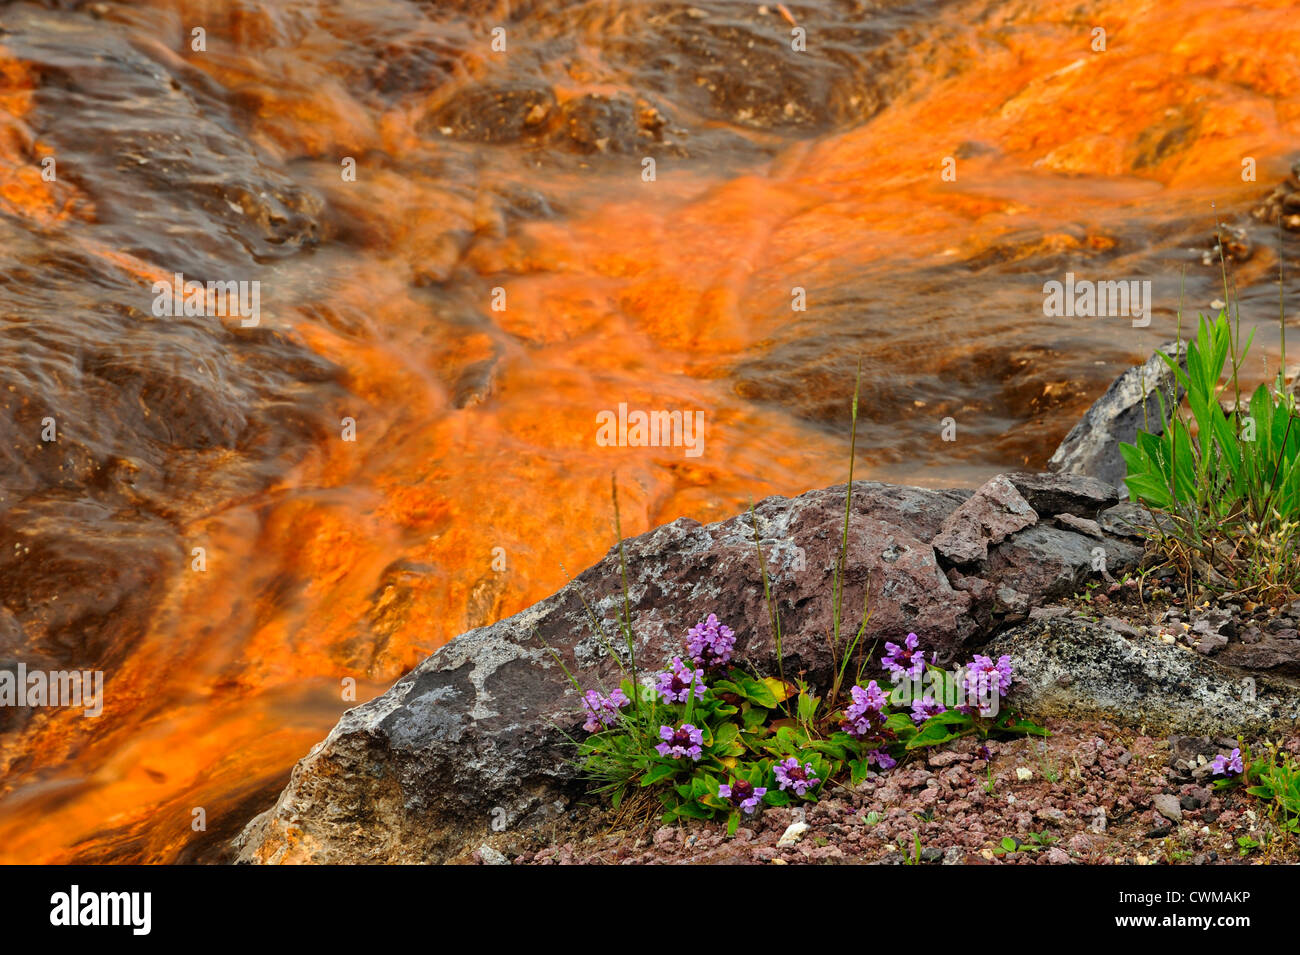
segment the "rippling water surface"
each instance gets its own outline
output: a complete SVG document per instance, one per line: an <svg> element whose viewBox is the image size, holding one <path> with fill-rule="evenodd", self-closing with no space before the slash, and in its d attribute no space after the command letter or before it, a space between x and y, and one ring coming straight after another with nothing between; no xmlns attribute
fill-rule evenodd
<svg viewBox="0 0 1300 955"><path fill-rule="evenodd" d="M1203 264L1218 210L1252 230L1253 254L1235 266L1246 324L1276 320L1276 237L1244 215L1287 171L1300 142L1300 14L1285 3L979 2L504 2L379 0L161 0L151 3L8 3L0 16L0 665L104 670L106 702L100 719L65 710L0 709L0 861L201 861L273 798L292 766L343 712L342 680L364 701L453 635L524 608L599 557L613 541L607 481L616 469L629 534L684 515L718 520L755 498L843 480L853 373L864 369L860 475L927 485L973 484L1004 465L1038 465L1117 371L1173 335L1180 284L1192 306L1220 296L1218 269ZM1044 318L1042 284L1070 272L1097 279L1150 278L1157 303L1153 320ZM705 412L705 451L600 447L595 415L619 407ZM190 279L260 282L262 321L154 315L152 285L180 272ZM1263 330L1252 373L1275 372L1277 330ZM1254 158L1259 181L1242 182L1242 158ZM792 27L806 30L807 52L791 50ZM957 422L956 442L939 439L945 417Z"/></svg>

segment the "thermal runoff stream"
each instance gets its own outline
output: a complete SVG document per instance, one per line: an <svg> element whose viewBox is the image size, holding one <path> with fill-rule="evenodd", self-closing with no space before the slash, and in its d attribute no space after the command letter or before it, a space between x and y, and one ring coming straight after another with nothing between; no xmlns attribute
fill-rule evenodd
<svg viewBox="0 0 1300 955"><path fill-rule="evenodd" d="M1190 317L1223 296L1215 218L1238 230L1231 267L1245 327L1261 326L1247 374L1260 381L1278 371L1278 248L1294 273L1298 241L1250 212L1287 175L1300 143L1300 14L1288 3L983 0L979 2L504 0L163 0L4 4L0 21L0 668L102 673L102 709L0 706L0 862L207 862L284 784L292 767L349 707L372 697L450 638L528 607L602 556L615 541L609 486L615 474L626 535L678 518L719 520L770 494L793 494L845 480L853 377L863 370L857 476L927 486L973 486L1006 465L1038 466L1114 375L1175 335L1180 294ZM1138 282L1145 316L1052 313L1043 286L1069 282Z"/></svg>

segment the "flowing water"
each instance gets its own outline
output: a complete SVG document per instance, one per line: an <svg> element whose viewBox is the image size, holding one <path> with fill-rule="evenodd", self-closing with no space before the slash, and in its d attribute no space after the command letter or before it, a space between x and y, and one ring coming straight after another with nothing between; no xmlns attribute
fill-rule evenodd
<svg viewBox="0 0 1300 955"><path fill-rule="evenodd" d="M450 637L528 606L602 555L614 540L608 482L615 471L628 534L680 517L720 520L755 498L838 482L847 470L848 397L863 368L859 475L929 485L972 485L1006 465L1042 466L1057 441L1118 371L1174 335L1179 289L1193 308L1222 295L1218 267L1204 264L1219 213L1250 228L1254 253L1233 264L1247 325L1277 320L1277 237L1244 213L1285 174L1300 142L1300 15L1287 3L811 0L764 5L746 0L497 0L160 0L153 3L0 4L0 666L104 671L104 710L96 719L71 709L0 709L0 861L186 861L218 858L222 842L273 800L292 766L353 702L370 698ZM1043 282L1078 277L1152 281L1154 319L1044 317ZM702 454L683 447L610 447L597 441L597 415L620 408L704 413ZM260 318L156 314L154 284L185 279L260 283ZM1250 373L1276 372L1278 332L1262 329Z"/></svg>

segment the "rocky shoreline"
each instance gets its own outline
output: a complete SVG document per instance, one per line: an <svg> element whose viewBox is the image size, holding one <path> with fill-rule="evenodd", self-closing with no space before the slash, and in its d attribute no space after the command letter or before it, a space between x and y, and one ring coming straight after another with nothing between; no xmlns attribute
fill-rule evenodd
<svg viewBox="0 0 1300 955"><path fill-rule="evenodd" d="M1226 738L1144 735L1102 722L1068 721L1054 724L1050 739L989 743L987 761L968 739L883 776L869 778L854 791L834 791L806 810L770 808L727 840L721 824L669 827L591 808L582 822L536 833L531 840L493 838L470 856L478 864L977 864L1243 864L1263 859L1248 847L1262 820L1250 801L1238 792L1220 793L1208 787L1205 755L1233 742Z"/></svg>
<svg viewBox="0 0 1300 955"><path fill-rule="evenodd" d="M1123 375L1066 439L1050 473L1020 471L997 475L976 490L932 490L862 481L853 483L844 607L869 607L868 641L898 640L915 630L947 665L975 648L1016 659L1015 705L1053 730L1052 739L1003 743L973 771L970 747L924 755L806 809L809 838L777 848L795 810L767 810L734 841L721 840L718 826L661 829L642 817L610 816L590 797L571 760L583 717L570 672L587 688L617 686L618 663L591 621L614 635L623 599L617 548L555 595L506 620L470 631L441 648L381 696L351 710L297 766L276 804L248 824L231 848L240 863L639 862L662 861L905 861L991 862L1224 861L1236 857L1225 849L1257 823L1239 794L1221 797L1206 790L1205 758L1237 737L1292 736L1300 719L1300 605L1270 614L1237 605L1192 607L1172 582L1137 577L1149 514L1121 500L1114 482L1118 440L1129 440L1163 379L1154 370ZM762 673L775 673L776 657L755 547L754 520L785 629L785 670L823 687L832 673L830 584L845 519L845 485L759 502L754 512L706 526L683 518L625 542L628 592L638 659L658 662L706 613L716 613L736 630L735 660ZM1107 838L1096 829L1097 809L1141 821ZM1032 769L1034 758L1068 766L1056 774ZM1011 846L1036 834L1050 842L1007 850ZM1161 838L1179 840L1176 850L1152 847Z"/></svg>

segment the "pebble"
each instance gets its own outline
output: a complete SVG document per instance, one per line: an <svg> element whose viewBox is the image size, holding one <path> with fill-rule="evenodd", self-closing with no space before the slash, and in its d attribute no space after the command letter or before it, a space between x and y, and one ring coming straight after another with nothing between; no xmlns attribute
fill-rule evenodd
<svg viewBox="0 0 1300 955"><path fill-rule="evenodd" d="M783 848L795 845L803 838L810 828L809 824L802 822L796 822L789 825L777 842L777 848Z"/></svg>
<svg viewBox="0 0 1300 955"><path fill-rule="evenodd" d="M498 850L484 843L477 851L479 858L484 865L509 865L510 863L506 856Z"/></svg>
<svg viewBox="0 0 1300 955"><path fill-rule="evenodd" d="M1170 794L1158 794L1153 799L1152 803L1155 809L1164 817L1174 823L1181 823L1183 816L1179 798Z"/></svg>
<svg viewBox="0 0 1300 955"><path fill-rule="evenodd" d="M1102 619L1102 624L1109 629L1129 637L1134 638L1142 636L1142 632L1135 627L1125 621L1113 616L1104 616Z"/></svg>

